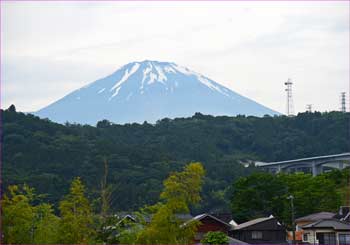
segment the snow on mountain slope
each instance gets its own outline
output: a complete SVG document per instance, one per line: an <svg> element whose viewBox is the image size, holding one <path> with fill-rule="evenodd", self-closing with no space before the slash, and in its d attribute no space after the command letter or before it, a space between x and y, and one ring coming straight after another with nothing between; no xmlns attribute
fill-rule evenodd
<svg viewBox="0 0 350 245"><path fill-rule="evenodd" d="M112 74L73 92L59 100L35 113L38 116L62 123L67 121L72 123L93 124L104 119L117 123L144 122L144 121L153 122L166 117L170 118L191 116L197 112L214 115L234 115L241 114L258 116L279 114L279 113L259 104L252 100L242 96L200 74L173 63L146 60L142 62L133 62L125 65Z"/></svg>

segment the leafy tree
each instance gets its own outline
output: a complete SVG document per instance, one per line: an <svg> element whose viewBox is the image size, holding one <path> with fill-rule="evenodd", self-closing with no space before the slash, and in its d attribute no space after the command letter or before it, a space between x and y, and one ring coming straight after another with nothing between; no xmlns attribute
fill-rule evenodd
<svg viewBox="0 0 350 245"><path fill-rule="evenodd" d="M241 223L250 219L257 218L263 216L267 216L271 214L281 214L281 207L285 206L287 194L287 185L282 180L271 174L263 173L255 173L251 175L237 180L234 185L233 188L232 211L236 221Z"/></svg>
<svg viewBox="0 0 350 245"><path fill-rule="evenodd" d="M35 213L31 202L33 199L33 190L26 185L22 187L16 186L18 185L8 186L8 193L5 194L1 202L2 212L2 225L4 236L4 244L29 244L33 242L34 221L33 223Z"/></svg>
<svg viewBox="0 0 350 245"><path fill-rule="evenodd" d="M228 244L229 242L229 240L226 234L222 232L217 231L215 232L210 232L206 233L204 237L201 241L202 244Z"/></svg>
<svg viewBox="0 0 350 245"><path fill-rule="evenodd" d="M57 244L59 240L59 236L58 231L60 223L59 224L59 219L58 217L54 215L52 207L50 204L43 203L35 207L35 229L33 243L36 244Z"/></svg>
<svg viewBox="0 0 350 245"><path fill-rule="evenodd" d="M51 205L45 203L35 206L32 203L41 196L35 195L34 190L26 185L22 186L22 187L14 185L9 187L7 192L1 202L2 210L3 214L2 219L2 225L4 232L4 242L10 244L54 244L58 242L58 236L59 218L53 214L53 210Z"/></svg>
<svg viewBox="0 0 350 245"><path fill-rule="evenodd" d="M7 110L10 112L16 112L16 108L15 105L11 104L9 108Z"/></svg>
<svg viewBox="0 0 350 245"><path fill-rule="evenodd" d="M60 235L61 243L76 244L81 244L86 243L93 242L94 238L95 232L92 226L93 222L91 208L88 199L84 196L85 188L80 179L81 178L76 178L71 182L70 192L60 203L59 207L61 215L60 230Z"/></svg>
<svg viewBox="0 0 350 245"><path fill-rule="evenodd" d="M139 235L137 243L156 244L170 244L189 243L193 238L196 230L197 222L192 222L184 224L180 219L176 217L176 214L185 213L189 213L189 206L196 204L201 200L200 193L201 187L203 182L204 170L200 163L191 163L185 167L183 171L171 174L164 182L164 189L160 196L163 201L149 208L155 210L150 223Z"/></svg>

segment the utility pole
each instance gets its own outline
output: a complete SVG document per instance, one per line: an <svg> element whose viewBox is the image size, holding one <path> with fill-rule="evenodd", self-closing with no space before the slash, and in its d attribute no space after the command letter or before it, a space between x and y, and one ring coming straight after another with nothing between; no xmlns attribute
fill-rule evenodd
<svg viewBox="0 0 350 245"><path fill-rule="evenodd" d="M295 244L296 242L295 226L295 222L294 207L294 196L292 195L288 196L287 199L289 199L291 202L291 213L292 227L292 231L293 237L292 244Z"/></svg>
<svg viewBox="0 0 350 245"><path fill-rule="evenodd" d="M101 182L101 215L104 220L104 222L107 217L107 216L110 206L110 192L107 184L108 170L108 164L107 159L108 158L104 157L104 173Z"/></svg>

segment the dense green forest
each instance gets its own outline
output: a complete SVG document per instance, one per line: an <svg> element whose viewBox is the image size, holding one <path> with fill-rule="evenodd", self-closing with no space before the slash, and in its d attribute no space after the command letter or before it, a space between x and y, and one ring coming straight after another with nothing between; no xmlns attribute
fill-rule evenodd
<svg viewBox="0 0 350 245"><path fill-rule="evenodd" d="M123 210L135 210L147 204L156 203L162 188L162 182L171 172L180 170L187 162L198 161L202 162L206 170L206 175L203 188L203 201L194 208L194 212L207 211L229 211L232 192L232 183L240 177L246 176L258 170L254 167L245 167L241 164L251 160L272 161L346 152L350 147L348 135L349 114L337 112L321 113L302 113L294 117L278 116L274 117L266 116L261 118L241 116L231 117L226 116L214 117L198 113L189 118L163 119L154 124L150 123L117 125L105 120L100 122L95 126L70 124L62 125L27 114L16 112L14 106L1 112L3 131L2 138L3 166L3 189L12 184L27 184L32 187L39 193L46 193L45 200L54 204L54 209L58 208L58 200L67 193L70 182L79 175L89 190L88 197L92 200L96 200L93 206L99 207L99 194L104 171L104 163L108 164L108 181L112 190L112 207L114 211Z"/></svg>

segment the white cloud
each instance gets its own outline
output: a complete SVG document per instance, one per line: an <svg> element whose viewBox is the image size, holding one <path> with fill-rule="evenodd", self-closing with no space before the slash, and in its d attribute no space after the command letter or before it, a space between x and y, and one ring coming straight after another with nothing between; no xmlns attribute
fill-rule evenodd
<svg viewBox="0 0 350 245"><path fill-rule="evenodd" d="M2 47L2 103L5 107L14 102L21 111L34 111L63 96L72 90L111 73L120 66L131 61L149 59L155 60L172 61L195 70L236 91L281 112L285 111L285 97L283 82L290 76L294 81L294 98L296 111L303 111L306 104L314 104L314 108L322 111L338 109L340 92L349 90L349 19L347 2L103 2L4 2L1 9L2 23L1 29Z"/></svg>

